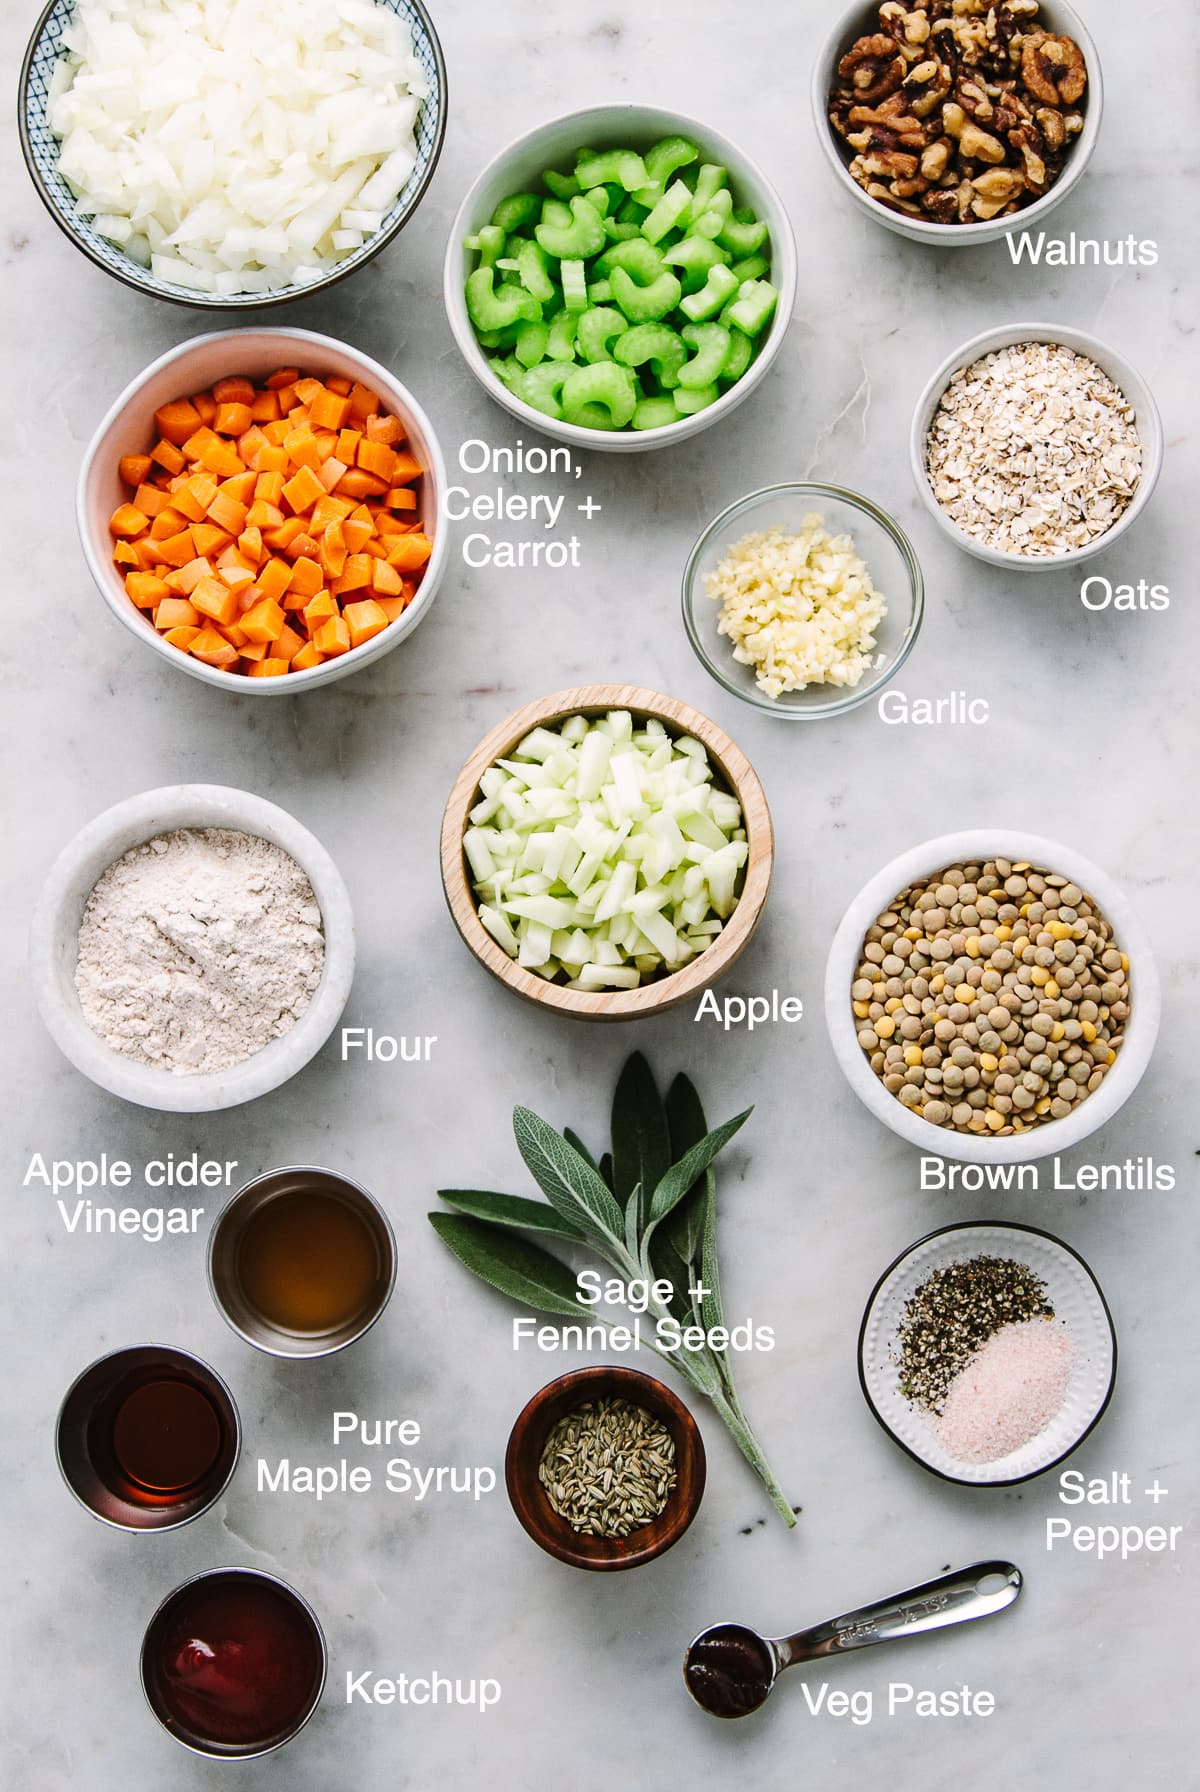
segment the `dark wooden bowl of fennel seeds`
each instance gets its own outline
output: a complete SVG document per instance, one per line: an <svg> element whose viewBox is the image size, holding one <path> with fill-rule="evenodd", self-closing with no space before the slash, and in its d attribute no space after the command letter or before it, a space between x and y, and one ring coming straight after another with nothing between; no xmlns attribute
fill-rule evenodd
<svg viewBox="0 0 1200 1792"><path fill-rule="evenodd" d="M514 1425L507 1448L505 1469L507 1489L515 1514L526 1532L548 1553L570 1566L593 1571L619 1571L649 1562L676 1543L696 1517L706 1482L706 1460L702 1438L693 1416L672 1390L648 1375L627 1367L602 1365L566 1373L543 1387L527 1404ZM538 1473L547 1441L558 1422L587 1403L620 1400L660 1421L675 1445L675 1482L660 1513L619 1539L577 1531L553 1506Z"/></svg>

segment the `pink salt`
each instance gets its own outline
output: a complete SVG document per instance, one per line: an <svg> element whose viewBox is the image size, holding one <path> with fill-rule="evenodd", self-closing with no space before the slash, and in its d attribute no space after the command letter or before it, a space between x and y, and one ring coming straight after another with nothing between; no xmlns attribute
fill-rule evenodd
<svg viewBox="0 0 1200 1792"><path fill-rule="evenodd" d="M998 1461L1016 1451L1044 1430L1061 1408L1071 1372L1074 1351L1070 1335L1061 1322L1035 1319L1003 1326L980 1347L951 1384L941 1416L932 1422L940 1445L957 1461L980 1464Z"/></svg>

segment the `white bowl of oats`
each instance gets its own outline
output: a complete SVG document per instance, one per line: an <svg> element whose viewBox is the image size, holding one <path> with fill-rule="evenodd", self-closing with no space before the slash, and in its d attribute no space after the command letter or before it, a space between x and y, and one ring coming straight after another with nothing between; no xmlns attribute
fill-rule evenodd
<svg viewBox="0 0 1200 1792"><path fill-rule="evenodd" d="M1049 571L1078 563L1107 548L1133 525L1152 495L1163 461L1163 430L1157 406L1146 381L1123 355L1089 334L1059 325L1020 323L977 335L948 357L929 381L915 409L910 440L911 463L918 492L937 524L960 548L991 564L1022 571Z"/></svg>

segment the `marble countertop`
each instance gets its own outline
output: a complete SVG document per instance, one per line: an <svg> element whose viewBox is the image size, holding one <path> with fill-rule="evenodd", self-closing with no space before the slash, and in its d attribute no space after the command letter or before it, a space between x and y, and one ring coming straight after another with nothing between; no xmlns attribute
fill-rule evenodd
<svg viewBox="0 0 1200 1792"><path fill-rule="evenodd" d="M740 140L777 182L798 230L802 270L794 324L770 378L725 427L659 457L587 456L583 479L602 511L583 528L580 572L468 570L458 559L427 622L378 666L304 698L261 703L203 688L136 648L93 591L68 515L80 455L108 403L150 358L213 320L129 293L77 255L40 209L9 125L3 135L8 427L0 444L11 548L5 636L5 1252L4 1499L10 1550L4 1779L17 1792L213 1785L218 1769L177 1749L142 1707L135 1662L150 1611L188 1573L233 1562L276 1569L312 1600L329 1634L332 1683L306 1735L280 1757L241 1768L240 1786L427 1791L476 1779L508 1792L562 1780L578 1792L649 1782L662 1761L675 1783L885 1783L904 1791L1196 1784L1189 1724L1196 1506L1196 941L1197 621L1191 596L1197 293L1179 120L1190 112L1191 11L1178 0L1135 16L1111 0L1086 8L1105 65L1107 110L1092 172L1053 219L1055 230L1158 241L1154 268L1014 269L1003 246L935 253L880 230L839 195L813 144L806 82L828 8L765 0L731 20L716 0L491 5L435 6L451 73L450 130L433 186L399 242L330 296L289 307L286 320L343 336L394 367L427 407L451 461L465 438L512 446L520 430L474 383L453 345L440 303L440 259L453 210L479 166L532 119L616 97L673 103ZM713 1117L757 1106L722 1175L726 1307L775 1328L779 1348L738 1364L744 1400L801 1518L788 1535L719 1425L702 1412L710 1483L697 1523L670 1555L630 1576L586 1577L549 1560L522 1535L505 1500L285 1499L255 1493L254 1457L328 1460L333 1409L420 1420L423 1463L500 1463L516 1411L564 1362L509 1349L510 1307L460 1270L424 1219L438 1185L526 1187L508 1125L517 1100L598 1143L616 1067L636 1045L665 1077L689 1068ZM842 908L876 867L924 836L991 821L1070 841L1121 879L1153 936L1166 994L1161 1046L1135 1099L1065 1166L1152 1155L1177 1170L1174 1193L921 1194L916 1155L862 1110L837 1071L820 1017L823 961ZM438 884L437 825L454 774L481 733L525 700L576 682L611 679L651 685L697 704L735 735L763 778L779 836L776 882L763 926L726 988L802 995L802 1025L725 1037L683 1013L606 1030L528 1010L483 974L455 937ZM439 1038L429 1065L342 1065L332 1044L290 1085L246 1108L200 1120L147 1113L105 1097L60 1058L35 1014L23 970L26 917L52 856L96 812L144 787L193 780L241 784L291 809L334 853L356 905L360 958L346 1023ZM1044 1550L1056 1479L982 1493L941 1484L901 1454L873 1423L856 1384L855 1343L862 1306L880 1270L931 1226L991 1217L1045 1225L1084 1253L1107 1292L1121 1341L1114 1405L1072 1466L1170 1487L1157 1521L1187 1525L1177 1553L1106 1562ZM905 451L910 411L929 372L960 340L1016 318L1075 323L1127 351L1158 393L1169 446L1161 485L1146 515L1095 569L1171 587L1167 612L1086 615L1075 575L1005 576L955 551L917 505ZM986 696L987 728L885 728L869 704L838 721L793 728L753 714L713 684L692 656L678 616L678 579L692 539L717 509L758 485L813 475L861 489L894 513L916 542L929 586L924 634L897 683L912 696ZM384 1321L354 1350L323 1363L278 1363L241 1345L209 1302L203 1240L67 1237L46 1191L21 1186L29 1159L192 1152L237 1159L243 1176L289 1160L342 1168L384 1199L400 1240L398 1291ZM72 1503L54 1469L53 1413L73 1375L106 1350L147 1339L192 1348L226 1375L242 1408L247 1457L220 1507L178 1534L135 1539L102 1528ZM678 1679L682 1647L706 1622L737 1616L776 1634L925 1578L945 1566L995 1554L1024 1566L1028 1592L1007 1618L834 1665L829 1684L878 1694L873 1723L810 1716L796 1675L756 1723L723 1728L693 1709ZM500 1679L496 1710L344 1707L345 1669ZM890 1719L877 1708L890 1681L991 1689L998 1709L987 1721ZM10 87L35 0L18 0L3 47ZM1157 1519L1140 1492L1132 1521Z"/></svg>

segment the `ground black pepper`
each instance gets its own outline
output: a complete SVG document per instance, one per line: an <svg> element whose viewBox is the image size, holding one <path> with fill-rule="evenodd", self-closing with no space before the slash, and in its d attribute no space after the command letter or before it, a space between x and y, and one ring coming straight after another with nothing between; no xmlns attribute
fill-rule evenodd
<svg viewBox="0 0 1200 1792"><path fill-rule="evenodd" d="M1053 1318L1045 1284L1028 1266L1009 1259L980 1255L965 1261L947 1264L934 1270L906 1303L898 1332L900 1392L930 1413L940 1416L951 1383L982 1344L1005 1325L1038 1317Z"/></svg>

